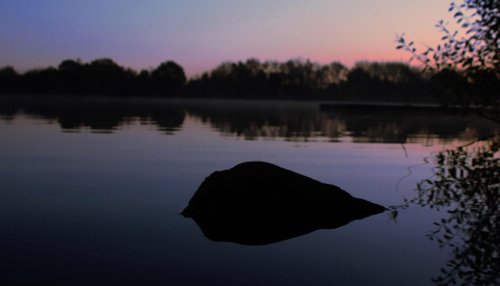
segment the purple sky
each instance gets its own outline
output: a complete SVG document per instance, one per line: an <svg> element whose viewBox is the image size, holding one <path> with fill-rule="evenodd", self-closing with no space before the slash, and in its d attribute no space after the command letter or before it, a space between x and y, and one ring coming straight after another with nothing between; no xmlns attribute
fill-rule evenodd
<svg viewBox="0 0 500 286"><path fill-rule="evenodd" d="M323 63L339 60L348 66L359 60L383 61L388 60L406 61L410 56L395 49L394 36L403 32L418 44L434 44L440 37L434 25L438 20L448 18L447 9L450 1L438 0L404 1L400 0L316 0L305 1L283 0L264 1L222 0L150 0L146 1L128 0L0 0L0 66L11 65L20 71L37 67L56 66L64 59L79 59L87 61L108 56L121 65L136 69L151 68L166 60L174 60L184 67L188 75L193 75L213 68L224 61L234 61L252 58L283 61L292 58L301 58Z"/></svg>

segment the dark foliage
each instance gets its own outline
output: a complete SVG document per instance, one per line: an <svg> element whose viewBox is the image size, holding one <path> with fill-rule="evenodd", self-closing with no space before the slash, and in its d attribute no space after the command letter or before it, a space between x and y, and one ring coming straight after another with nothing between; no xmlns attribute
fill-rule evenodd
<svg viewBox="0 0 500 286"><path fill-rule="evenodd" d="M447 216L435 223L436 229L429 234L429 238L438 242L441 247L449 246L452 250L452 257L433 281L439 285L500 285L500 235L500 219L499 215L500 193L500 139L497 134L483 140L477 140L471 144L436 154L434 176L417 184L417 196L405 205L414 204L447 211ZM445 22L441 21L436 25L443 35L440 44L419 53L413 42L407 42L403 36L398 39L398 49L406 50L427 69L433 72L432 82L434 92L439 94L444 105L460 106L464 112L472 111L500 123L500 37L500 2L493 0L463 0L460 5L452 2L449 8L458 30L451 30ZM492 128L491 133L496 134Z"/></svg>
<svg viewBox="0 0 500 286"><path fill-rule="evenodd" d="M180 92L187 81L182 67L171 60L161 64L155 69L139 73L119 65L112 60L107 58L95 60L89 63L83 63L79 60L63 60L57 68L49 67L49 68L29 70L23 74L19 74L11 67L0 68L0 93L52 94L70 94L85 95L94 94L117 95L155 95L170 96Z"/></svg>
<svg viewBox="0 0 500 286"><path fill-rule="evenodd" d="M175 92L179 92L186 83L186 77L184 71L182 67L176 63L172 61L168 61L160 64L157 68L152 71L150 75L149 86L146 88L152 88L152 91L166 94L170 94ZM146 78L145 82L148 83L148 79Z"/></svg>
<svg viewBox="0 0 500 286"><path fill-rule="evenodd" d="M156 96L220 97L233 98L272 98L360 100L377 101L431 101L432 99L425 96L429 81L415 69L400 63L376 63L362 62L357 64L350 70L339 62L322 65L306 60L291 60L284 62L267 61L263 63L256 59L250 59L244 62L225 62L209 72L204 73L188 81L182 67L173 61L164 62L154 69L137 72L120 66L110 59L104 58L87 63L70 59L62 61L57 68L34 69L19 75L12 67L6 67L0 70L0 93L61 94L90 95L88 94Z"/></svg>
<svg viewBox="0 0 500 286"><path fill-rule="evenodd" d="M12 67L8 66L7 67L1 68L0 71L0 87L3 91L8 92L12 92L16 91L17 85L17 81L19 80L19 76L17 72Z"/></svg>
<svg viewBox="0 0 500 286"><path fill-rule="evenodd" d="M429 82L425 76L420 73L420 71L405 64L399 63L381 63L359 62L349 71L347 79L341 87L342 91L354 97L361 95L372 94L376 94L375 98L380 98L389 101L396 101L400 102L409 101L431 101L433 100L426 91L428 87Z"/></svg>
<svg viewBox="0 0 500 286"><path fill-rule="evenodd" d="M402 49L412 54L412 58L418 61L434 74L433 80L435 93L440 94L442 102L446 105L457 105L468 111L473 111L500 123L499 111L500 106L500 1L492 0L463 0L461 4L451 3L449 10L457 28L456 30L451 29L444 20L439 21L436 26L442 34L441 43L434 47L427 48L424 52L420 53L412 41L406 41L404 35L397 39L398 49Z"/></svg>
<svg viewBox="0 0 500 286"><path fill-rule="evenodd" d="M375 63L364 62L356 64L354 68L350 70L340 63L336 62L325 65L299 60L290 60L286 62L261 62L255 59L244 62L225 62L213 70L191 80L189 90L191 94L209 96L228 97L277 98L324 99L388 101L431 101L432 99L425 97L427 80L418 71L400 63Z"/></svg>
<svg viewBox="0 0 500 286"><path fill-rule="evenodd" d="M190 91L197 94L212 95L218 94L222 96L241 97L270 97L279 98L284 96L301 97L307 96L312 97L320 95L332 90L341 82L345 80L345 75L348 71L346 67L339 63L334 63L323 66L309 61L291 60L282 63L273 61L261 62L255 59L250 59L245 62L227 62L222 64L213 70L193 79L190 83Z"/></svg>

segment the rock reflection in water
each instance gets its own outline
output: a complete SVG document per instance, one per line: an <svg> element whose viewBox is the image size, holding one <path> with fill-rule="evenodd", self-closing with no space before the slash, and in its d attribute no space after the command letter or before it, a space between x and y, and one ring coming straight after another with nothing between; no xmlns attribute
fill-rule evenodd
<svg viewBox="0 0 500 286"><path fill-rule="evenodd" d="M247 162L238 165L228 170L215 172L205 179L182 213L186 217L193 218L207 238L216 241L226 241L249 245L261 245L277 242L312 232L319 229L333 229L345 225L354 220L360 219L386 211L384 207L364 200L353 197L339 187L322 183L307 177L265 162Z"/></svg>

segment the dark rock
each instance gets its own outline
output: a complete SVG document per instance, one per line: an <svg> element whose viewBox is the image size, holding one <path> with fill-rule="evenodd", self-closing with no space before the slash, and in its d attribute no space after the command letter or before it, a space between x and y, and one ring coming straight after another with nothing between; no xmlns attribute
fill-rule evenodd
<svg viewBox="0 0 500 286"><path fill-rule="evenodd" d="M337 186L322 183L302 175L265 162L246 162L238 165L228 170L215 172L205 179L182 212L185 217L193 218L207 238L216 241L228 241L242 244L253 245L267 244L299 236L320 229L333 229L345 225L354 220L360 219L383 212L386 208L362 199L355 198Z"/></svg>

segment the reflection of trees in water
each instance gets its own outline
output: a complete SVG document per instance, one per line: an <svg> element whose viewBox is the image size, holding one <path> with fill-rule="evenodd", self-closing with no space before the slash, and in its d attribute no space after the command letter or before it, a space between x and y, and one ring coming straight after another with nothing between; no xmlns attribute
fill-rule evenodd
<svg viewBox="0 0 500 286"><path fill-rule="evenodd" d="M84 130L112 132L124 125L134 122L155 126L159 130L168 134L181 128L186 114L199 119L223 135L240 137L250 140L262 138L267 139L283 139L293 141L308 141L320 138L334 142L349 136L354 143L415 143L432 144L441 141L451 141L457 139L467 139L488 134L491 129L491 124L482 120L445 114L440 109L420 108L357 106L329 106L318 109L318 104L310 102L250 101L226 100L179 100L95 98L31 98L16 97L8 99L1 98L0 113L4 119L12 119L19 111L59 123L64 130L77 131Z"/></svg>
<svg viewBox="0 0 500 286"><path fill-rule="evenodd" d="M298 103L286 103L282 104L276 103L250 102L228 102L221 104L191 104L187 105L187 109L190 115L198 117L204 122L209 124L225 136L236 136L251 140L262 138L285 138L290 140L305 141L309 139L321 136L328 136L334 138L338 137L344 130L342 126L342 122L336 122L335 125L327 121L324 115L319 113L316 105L309 103L302 104Z"/></svg>
<svg viewBox="0 0 500 286"><path fill-rule="evenodd" d="M466 285L500 285L500 135L489 141L480 141L473 144L437 154L435 158L436 164L433 177L419 183L417 187L417 197L409 202L415 204L436 209L445 209L448 216L435 223L435 230L428 235L431 240L436 240L441 247L449 246L452 250L452 257L442 269L440 275L432 279L439 285L459 284Z"/></svg>
<svg viewBox="0 0 500 286"><path fill-rule="evenodd" d="M18 113L23 113L52 121L57 121L63 130L79 131L83 129L89 129L93 131L112 131L137 119L142 123L151 124L158 127L159 130L169 133L170 131L179 129L184 121L184 110L179 106L170 102L166 105L164 101L158 101L152 102L145 100L90 98L85 99L73 98L19 98L7 100L2 100L0 106L0 114L4 114L12 117Z"/></svg>
<svg viewBox="0 0 500 286"><path fill-rule="evenodd" d="M310 104L294 104L280 105L275 103L255 104L232 102L224 104L190 104L185 107L191 115L202 119L202 121L209 124L224 135L242 137L247 139L266 138L285 138L289 140L301 140L305 141L320 137L328 138L332 141L336 141L345 136L352 137L353 142L360 143L426 143L431 144L438 140L452 141L458 139L465 140L490 133L492 124L482 120L476 120L472 117L465 117L450 115L438 109L426 108L420 108L357 106L328 106L318 111L316 106Z"/></svg>
<svg viewBox="0 0 500 286"><path fill-rule="evenodd" d="M397 106L380 106L376 107L364 106L328 106L323 110L328 116L329 120L345 120L346 129L350 132L354 142L359 143L426 143L431 142L437 138L446 141L452 141L456 139L466 140L489 133L493 124L483 119L477 119L471 116L461 116L450 114L436 108L424 108Z"/></svg>
<svg viewBox="0 0 500 286"><path fill-rule="evenodd" d="M14 119L19 110L17 106L10 104L5 104L4 102L0 102L0 119L8 121L10 121Z"/></svg>

